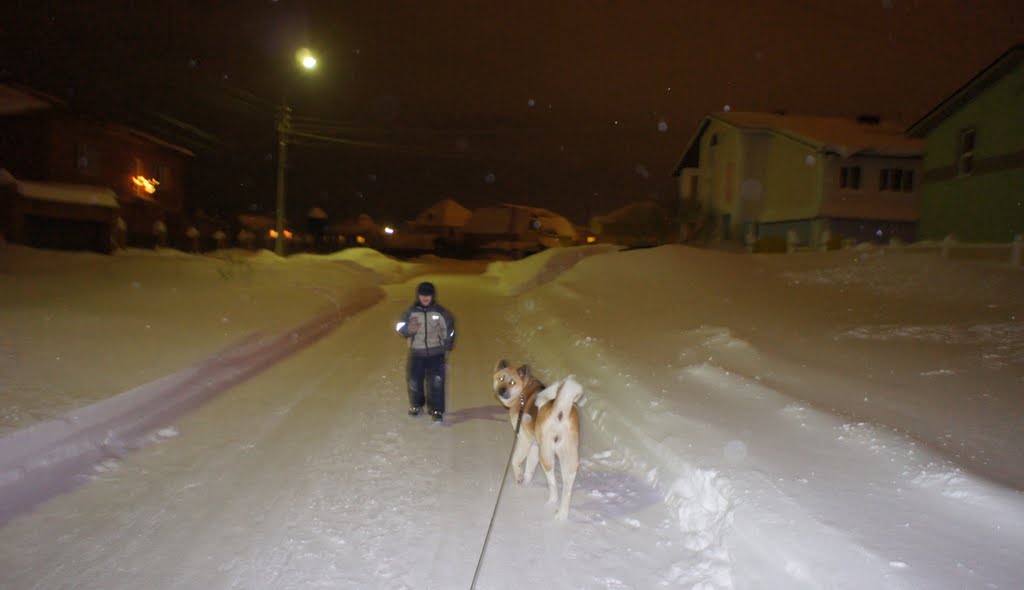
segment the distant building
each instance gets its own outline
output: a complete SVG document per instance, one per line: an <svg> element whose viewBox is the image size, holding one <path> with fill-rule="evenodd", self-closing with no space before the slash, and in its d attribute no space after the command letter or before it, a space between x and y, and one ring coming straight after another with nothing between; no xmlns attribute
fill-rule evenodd
<svg viewBox="0 0 1024 590"><path fill-rule="evenodd" d="M530 254L547 248L579 244L580 239L575 226L563 216L546 209L519 205L503 204L499 206L476 209L463 228L464 239L470 249L517 254Z"/></svg>
<svg viewBox="0 0 1024 590"><path fill-rule="evenodd" d="M361 214L353 219L347 219L330 226L329 230L341 245L349 247L379 247L381 240L381 228L369 214Z"/></svg>
<svg viewBox="0 0 1024 590"><path fill-rule="evenodd" d="M0 85L0 165L8 169L17 180L82 184L109 188L116 194L130 243L138 245L152 245L155 239L153 227L162 221L172 236L183 235L187 224L182 213L185 194L186 165L193 152L130 127L75 115L58 100L31 90L10 85Z"/></svg>
<svg viewBox="0 0 1024 590"><path fill-rule="evenodd" d="M590 221L589 230L603 243L616 244L631 247L642 247L653 246L676 240L678 229L663 209L653 200L644 200L628 204L605 215L593 217Z"/></svg>
<svg viewBox="0 0 1024 590"><path fill-rule="evenodd" d="M412 252L433 252L441 254L451 254L457 251L462 241L462 229L472 216L472 212L452 199L443 199L423 211L413 220L400 228L393 228L394 234L384 236L382 246L390 250Z"/></svg>
<svg viewBox="0 0 1024 590"><path fill-rule="evenodd" d="M40 248L78 250L90 250L107 254L115 248L115 231L120 208L115 195L110 189L96 186L18 180L5 169L0 168L0 234L7 241Z"/></svg>
<svg viewBox="0 0 1024 590"><path fill-rule="evenodd" d="M728 239L784 237L792 230L803 244L816 244L826 235L881 241L895 237L912 241L919 212L923 141L906 137L901 128L870 118L854 119L744 112L722 112L706 115L690 141L674 171L682 198L697 199L714 218L721 237Z"/></svg>
<svg viewBox="0 0 1024 590"><path fill-rule="evenodd" d="M907 134L926 141L923 181L923 200L919 234L922 239L939 239L951 234L964 241L1008 242L1015 234L1024 233L1024 44L1018 44L1006 52L910 127Z"/></svg>
<svg viewBox="0 0 1024 590"><path fill-rule="evenodd" d="M474 214L453 199L447 198L436 203L419 214L411 223L411 227L420 232L431 232L449 236L454 238L456 230L461 229Z"/></svg>

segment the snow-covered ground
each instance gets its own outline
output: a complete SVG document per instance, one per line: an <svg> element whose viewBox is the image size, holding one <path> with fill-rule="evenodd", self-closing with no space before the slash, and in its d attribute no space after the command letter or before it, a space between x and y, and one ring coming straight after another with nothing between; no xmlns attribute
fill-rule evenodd
<svg viewBox="0 0 1024 590"><path fill-rule="evenodd" d="M1019 588L1024 582L1024 428L1024 272L1001 264L952 260L910 248L751 256L671 246L626 252L604 247L558 249L516 262L395 261L368 250L288 258L232 252L215 257L133 251L112 256L45 252L11 246L0 250L0 497L0 588L469 588L482 555L477 588L501 588ZM528 363L548 382L572 373L584 384L582 467L567 523L553 521L541 476L527 487L506 483L488 543L484 543L513 439L507 416L490 391L491 369L499 358ZM450 359L449 411L443 427L405 416L404 342L393 333L394 321L425 276L458 319L458 344Z"/></svg>

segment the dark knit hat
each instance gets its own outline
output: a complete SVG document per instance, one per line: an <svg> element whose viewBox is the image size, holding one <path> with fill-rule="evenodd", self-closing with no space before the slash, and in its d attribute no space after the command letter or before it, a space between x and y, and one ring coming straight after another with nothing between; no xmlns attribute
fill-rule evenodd
<svg viewBox="0 0 1024 590"><path fill-rule="evenodd" d="M434 285L430 282L422 282L417 286L416 295L432 296L436 296L436 290Z"/></svg>

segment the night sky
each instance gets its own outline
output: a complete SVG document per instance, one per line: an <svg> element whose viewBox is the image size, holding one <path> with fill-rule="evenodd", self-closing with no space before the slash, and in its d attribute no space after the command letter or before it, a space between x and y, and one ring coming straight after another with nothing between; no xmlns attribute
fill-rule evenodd
<svg viewBox="0 0 1024 590"><path fill-rule="evenodd" d="M273 0L65 2L15 0L0 7L0 79L28 84L65 99L75 108L154 131L194 150L190 198L213 214L274 211L274 105L287 95L298 128L333 141L302 140L290 149L289 215L297 221L311 205L321 206L334 220L366 212L382 222L408 219L440 198L451 197L470 208L505 201L553 208L580 223L634 200L675 195L671 169L704 113L724 109L853 116L869 113L910 124L1024 36L1024 3L1019 0L806 0L686 2L594 1L507 2L435 0L427 2ZM318 52L321 67L311 77L298 73L291 55L302 44Z"/></svg>

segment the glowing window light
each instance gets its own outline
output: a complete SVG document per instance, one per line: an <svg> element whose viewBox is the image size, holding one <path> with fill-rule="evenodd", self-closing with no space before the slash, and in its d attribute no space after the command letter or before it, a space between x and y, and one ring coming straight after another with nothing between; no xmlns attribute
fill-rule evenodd
<svg viewBox="0 0 1024 590"><path fill-rule="evenodd" d="M155 178L147 179L144 176L139 175L131 177L132 182L137 186L143 189L148 194L153 194L156 190L156 186L160 184Z"/></svg>
<svg viewBox="0 0 1024 590"><path fill-rule="evenodd" d="M360 235L356 237L356 242L360 244L365 244L366 240L362 235Z"/></svg>

